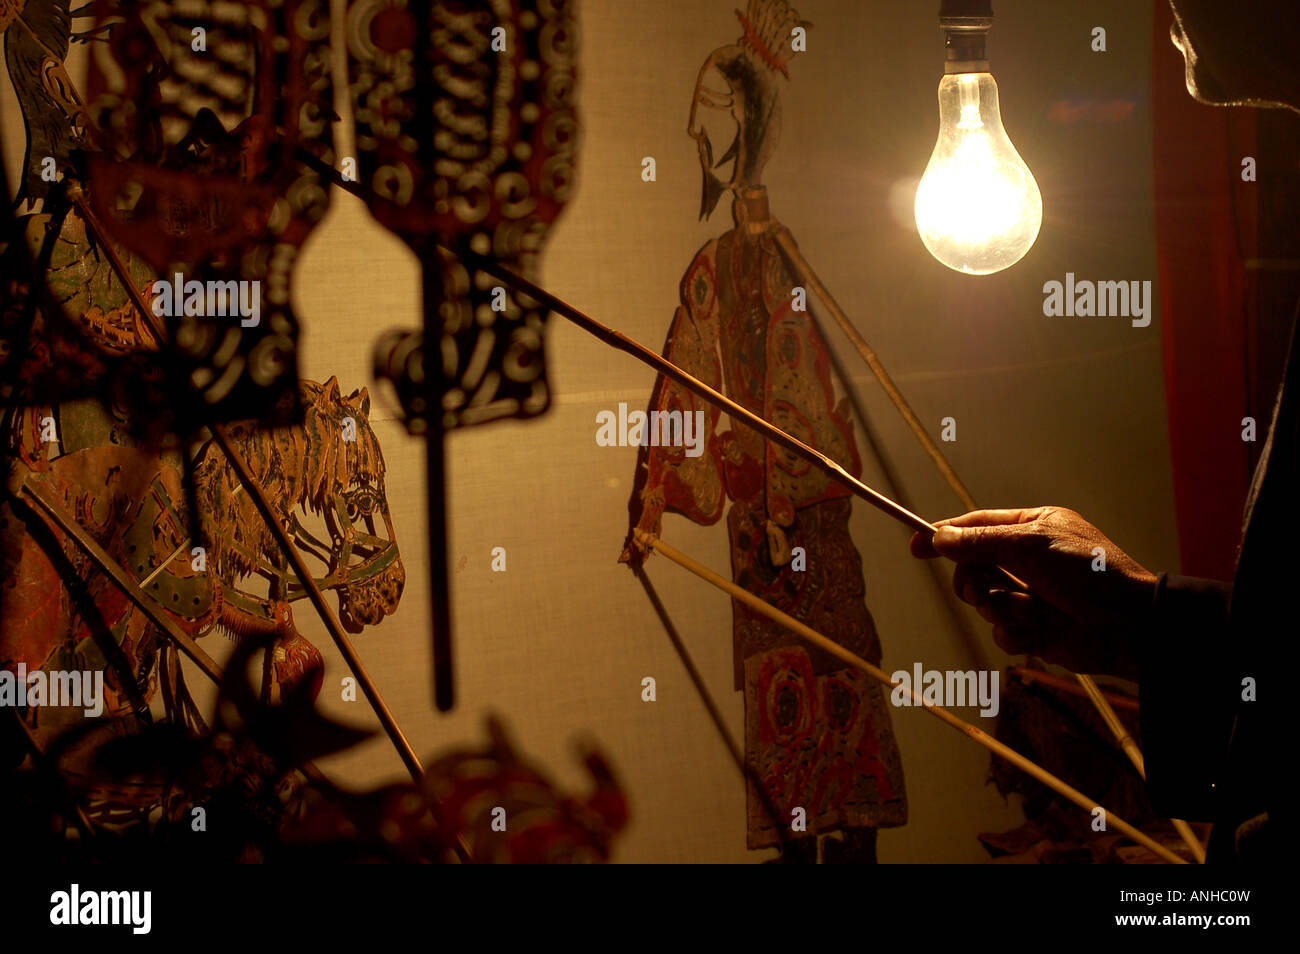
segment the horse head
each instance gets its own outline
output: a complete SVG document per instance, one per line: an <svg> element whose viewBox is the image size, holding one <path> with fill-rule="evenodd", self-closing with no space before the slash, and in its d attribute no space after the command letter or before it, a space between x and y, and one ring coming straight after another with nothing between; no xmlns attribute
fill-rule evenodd
<svg viewBox="0 0 1300 954"><path fill-rule="evenodd" d="M357 633L395 612L406 580L386 496L383 455L368 419L370 404L365 388L342 396L337 380L332 376L324 384L303 380L300 384L306 418L300 426L264 429L247 424L234 425L228 430L279 518L302 553L324 565L324 576L313 577L320 588L338 593L340 621L348 632ZM307 596L223 455L209 444L196 464L201 510L219 574L226 583L256 575L266 580L268 603L290 602Z"/></svg>
<svg viewBox="0 0 1300 954"><path fill-rule="evenodd" d="M313 491L315 507L323 518L330 537L328 574L324 582L338 593L340 621L349 632L358 633L367 625L376 625L396 610L406 580L385 492L383 455L369 422L370 401L365 387L343 398L333 376L323 386L303 381L308 426L316 428L322 448L332 445L333 457L326 455L325 468L316 471L317 484Z"/></svg>

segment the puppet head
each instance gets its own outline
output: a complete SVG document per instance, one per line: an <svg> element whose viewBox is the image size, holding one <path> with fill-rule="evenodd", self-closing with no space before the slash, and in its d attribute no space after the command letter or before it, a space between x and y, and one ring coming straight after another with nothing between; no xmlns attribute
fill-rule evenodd
<svg viewBox="0 0 1300 954"><path fill-rule="evenodd" d="M786 0L749 0L746 12L735 11L744 32L734 44L713 50L701 68L694 91L687 133L696 140L704 180L700 218L709 217L724 192L759 187L762 170L779 141L780 119L778 76L788 78L788 60L803 44L795 45L796 29L805 30L813 24L802 20ZM736 129L735 137L720 159L714 162L712 141L698 107L726 112ZM723 182L712 170L734 160L730 181ZM707 85L711 72L720 77L728 89L719 90Z"/></svg>

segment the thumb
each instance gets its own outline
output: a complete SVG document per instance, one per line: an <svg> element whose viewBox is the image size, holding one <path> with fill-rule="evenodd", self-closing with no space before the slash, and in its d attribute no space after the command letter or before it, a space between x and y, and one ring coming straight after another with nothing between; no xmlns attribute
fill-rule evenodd
<svg viewBox="0 0 1300 954"><path fill-rule="evenodd" d="M1022 556L1027 525L1019 524L961 527L946 525L939 527L931 541L932 548L941 555L959 563L972 563L996 565L1016 562L1016 558Z"/></svg>

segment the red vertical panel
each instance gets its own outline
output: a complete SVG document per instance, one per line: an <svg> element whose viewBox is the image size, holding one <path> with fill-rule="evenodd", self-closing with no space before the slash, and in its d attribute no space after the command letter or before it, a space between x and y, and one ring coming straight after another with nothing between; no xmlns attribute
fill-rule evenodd
<svg viewBox="0 0 1300 954"><path fill-rule="evenodd" d="M1171 10L1163 0L1155 3L1152 68L1152 95L1155 216L1163 357L1174 492L1183 574L1231 580L1251 470L1251 447L1241 440L1241 421L1249 409L1247 282L1241 255L1254 246L1256 228L1253 202L1242 200L1241 160L1254 152L1254 111L1206 106L1192 99L1185 86L1183 58L1170 41ZM1258 421L1260 442L1269 424L1266 415Z"/></svg>

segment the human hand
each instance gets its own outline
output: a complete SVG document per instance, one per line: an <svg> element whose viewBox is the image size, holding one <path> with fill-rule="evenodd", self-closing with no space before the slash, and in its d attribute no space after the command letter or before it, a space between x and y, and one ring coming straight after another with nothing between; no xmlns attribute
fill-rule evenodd
<svg viewBox="0 0 1300 954"><path fill-rule="evenodd" d="M1072 509L1050 507L1023 509L976 511L938 523L936 534L918 533L912 538L912 555L921 558L947 557L958 564L953 581L955 592L993 626L994 639L1001 648L1013 654L1030 653L1078 672L1137 677L1137 662L1134 640L1153 597L1156 578ZM1009 571L1028 584L1029 594L1014 586L996 567Z"/></svg>

